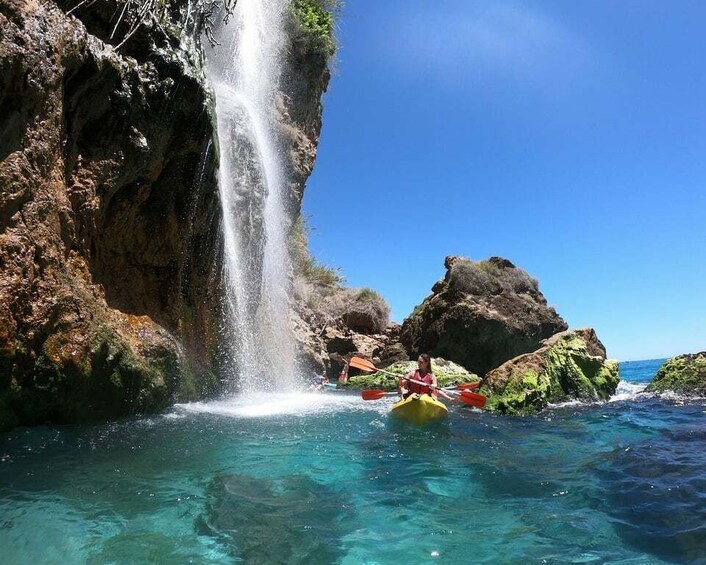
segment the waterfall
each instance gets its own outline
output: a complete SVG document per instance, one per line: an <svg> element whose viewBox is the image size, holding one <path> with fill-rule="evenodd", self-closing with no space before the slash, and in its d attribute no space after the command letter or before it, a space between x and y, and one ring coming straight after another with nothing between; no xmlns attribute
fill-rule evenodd
<svg viewBox="0 0 706 565"><path fill-rule="evenodd" d="M221 23L215 34L220 45L209 51L206 70L215 90L220 159L219 188L222 211L222 234L224 245L225 299L230 326L233 370L240 390L250 391L276 388L295 388L299 373L296 368L294 339L290 325L289 284L290 261L287 244L289 220L285 206L285 192L288 188L288 179L283 160L283 147L278 129L276 104L285 44L284 22L288 5L287 0L240 0L227 24Z"/></svg>

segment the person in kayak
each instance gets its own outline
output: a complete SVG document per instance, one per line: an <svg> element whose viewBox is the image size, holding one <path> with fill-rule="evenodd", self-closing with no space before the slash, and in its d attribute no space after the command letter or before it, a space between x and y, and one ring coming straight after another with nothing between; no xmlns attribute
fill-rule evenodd
<svg viewBox="0 0 706 565"><path fill-rule="evenodd" d="M329 380L325 373L321 375L314 375L309 389L315 392L322 392Z"/></svg>
<svg viewBox="0 0 706 565"><path fill-rule="evenodd" d="M407 398L411 394L427 394L435 399L437 398L437 394L449 400L454 400L454 398L438 387L436 376L432 373L431 359L428 354L422 353L417 360L418 368L416 371L411 371L404 377L400 377L398 384L399 391L403 398Z"/></svg>

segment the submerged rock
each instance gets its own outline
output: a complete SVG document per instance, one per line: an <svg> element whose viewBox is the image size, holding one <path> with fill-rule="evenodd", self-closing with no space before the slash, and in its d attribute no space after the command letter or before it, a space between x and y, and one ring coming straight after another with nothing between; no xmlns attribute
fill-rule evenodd
<svg viewBox="0 0 706 565"><path fill-rule="evenodd" d="M447 271L445 277L434 285L431 293L403 324L400 338L412 358L423 352L455 361L481 375L520 354L533 351L539 347L541 341L568 327L566 323L547 302L539 290L537 280L505 259L493 257L485 261L475 262L463 257L447 257L445 263Z"/></svg>
<svg viewBox="0 0 706 565"><path fill-rule="evenodd" d="M615 392L619 379L618 361L606 360L605 349L592 328L585 328L558 333L545 341L543 346L535 352L516 357L487 374L481 391L488 395L488 409L512 414L536 412L551 403L573 400L595 401L608 399Z"/></svg>
<svg viewBox="0 0 706 565"><path fill-rule="evenodd" d="M296 475L273 479L256 478L244 475L226 475L213 480L206 490L205 513L196 520L196 527L199 534L212 537L225 547L235 560L253 564L278 563L338 563L344 555L339 543L341 538L348 530L342 526L351 523L355 518L350 501L341 498L334 490L307 477Z"/></svg>
<svg viewBox="0 0 706 565"><path fill-rule="evenodd" d="M479 381L479 377L456 363L440 358L432 358L432 369L440 387L457 385L458 384ZM388 390L396 390L398 385L398 377L381 372L352 377L346 385L338 385L343 388L364 389L370 388ZM400 376L404 376L417 369L417 361L405 361L395 363L385 368L386 371Z"/></svg>
<svg viewBox="0 0 706 565"><path fill-rule="evenodd" d="M680 355L669 360L660 368L652 381L645 390L649 392L673 392L685 396L695 396L702 397L706 396L706 351L701 353Z"/></svg>

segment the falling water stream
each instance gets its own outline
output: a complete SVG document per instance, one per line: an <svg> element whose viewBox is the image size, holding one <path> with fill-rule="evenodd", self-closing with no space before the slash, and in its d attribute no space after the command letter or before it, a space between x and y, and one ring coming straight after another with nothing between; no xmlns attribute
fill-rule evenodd
<svg viewBox="0 0 706 565"><path fill-rule="evenodd" d="M233 372L240 390L249 391L277 388L294 388L297 382L294 339L290 328L289 311L289 259L287 245L288 218L284 196L288 183L283 158L283 146L278 131L276 102L283 58L286 1L280 0L242 0L237 3L234 14L215 33L220 44L208 53L207 72L215 90L220 160L219 187L222 210L222 233L224 244L226 303L230 327L231 357L234 362Z"/></svg>

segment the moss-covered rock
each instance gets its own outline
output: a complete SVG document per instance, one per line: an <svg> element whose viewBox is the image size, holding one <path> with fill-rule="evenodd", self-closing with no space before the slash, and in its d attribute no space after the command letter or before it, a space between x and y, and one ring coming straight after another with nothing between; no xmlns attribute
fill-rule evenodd
<svg viewBox="0 0 706 565"><path fill-rule="evenodd" d="M549 338L539 350L512 359L486 375L484 387L480 390L489 397L487 409L512 414L523 414L535 412L542 409L551 403L573 400L597 401L607 399L615 392L619 379L618 361L606 360L604 347L598 339L593 329L587 328L562 332Z"/></svg>
<svg viewBox="0 0 706 565"><path fill-rule="evenodd" d="M307 44L307 51L318 53L322 60L326 61L333 56L336 50L336 41L334 32L335 12L338 8L339 2L335 0L292 0L290 7L295 21L298 27L299 35L296 39Z"/></svg>
<svg viewBox="0 0 706 565"><path fill-rule="evenodd" d="M662 366L646 389L650 392L672 392L686 396L706 396L706 351L695 354L687 354L678 356L669 360Z"/></svg>
<svg viewBox="0 0 706 565"><path fill-rule="evenodd" d="M394 375L379 372L353 377L345 385L339 384L340 388L396 390L398 385L398 378L392 375L404 376L417 369L417 361L409 361L396 363L387 367L385 371ZM441 358L432 358L432 368L438 383L442 387L457 385L462 383L475 382L480 380L478 376L459 365Z"/></svg>

